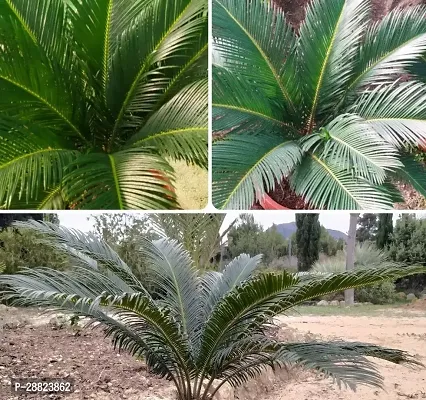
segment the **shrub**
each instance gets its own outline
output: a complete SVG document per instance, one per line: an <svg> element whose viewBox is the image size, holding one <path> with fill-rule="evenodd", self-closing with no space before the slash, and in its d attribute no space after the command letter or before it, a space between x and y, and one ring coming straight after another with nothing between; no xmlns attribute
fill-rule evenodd
<svg viewBox="0 0 426 400"><path fill-rule="evenodd" d="M396 301L397 299L395 287L395 284L391 282L385 282L378 284L361 288L355 290L355 298L357 302L369 302L375 304L390 304Z"/></svg>

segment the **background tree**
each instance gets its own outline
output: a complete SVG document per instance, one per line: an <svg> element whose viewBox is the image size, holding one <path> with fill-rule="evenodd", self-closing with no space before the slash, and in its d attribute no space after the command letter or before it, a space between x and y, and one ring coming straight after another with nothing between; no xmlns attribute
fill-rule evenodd
<svg viewBox="0 0 426 400"><path fill-rule="evenodd" d="M320 236L319 251L324 254L328 256L335 256L338 251L343 251L345 243L343 239L339 239L337 240L328 233L327 229L323 226L321 226L320 231Z"/></svg>
<svg viewBox="0 0 426 400"><path fill-rule="evenodd" d="M211 263L215 257L220 251L225 237L237 221L235 220L220 233L226 214L188 213L184 214L151 214L149 218L150 223L153 227L154 232L161 237L165 237L176 240L187 250L198 268L209 268Z"/></svg>
<svg viewBox="0 0 426 400"><path fill-rule="evenodd" d="M350 272L354 269L355 265L355 248L356 244L357 222L360 214L354 213L350 213L350 221L348 233L348 237L346 251L346 271ZM349 289L345 290L345 304L349 306L354 305L354 288Z"/></svg>
<svg viewBox="0 0 426 400"><path fill-rule="evenodd" d="M364 213L358 217L358 227L356 231L356 238L358 242L373 241L375 240L378 227L377 215L370 213Z"/></svg>
<svg viewBox="0 0 426 400"><path fill-rule="evenodd" d="M392 239L393 227L393 214L386 213L382 213L378 215L378 221L376 239L376 246L380 249L387 248L390 243Z"/></svg>
<svg viewBox="0 0 426 400"><path fill-rule="evenodd" d="M0 230L9 227L13 222L14 221L25 221L29 219L31 219L39 221L43 220L44 216L50 215L48 214L39 214L41 213L35 214L25 214L17 213L19 214L11 213L0 213ZM54 215L56 214L51 214Z"/></svg>
<svg viewBox="0 0 426 400"><path fill-rule="evenodd" d="M321 227L319 221L319 214L303 214L296 214L296 224L297 228L296 235L297 248L298 266L299 271L308 271L319 258L320 241Z"/></svg>
<svg viewBox="0 0 426 400"><path fill-rule="evenodd" d="M255 222L253 214L241 214L237 223L228 233L228 249L231 257L235 257L240 254L245 253L253 256L261 253L261 248L262 246L259 234L263 232L263 227L259 224Z"/></svg>
<svg viewBox="0 0 426 400"><path fill-rule="evenodd" d="M141 256L139 247L141 238L154 239L156 236L149 224L149 217L145 214L130 214L119 213L115 214L107 214L93 215L90 217L94 220L93 231L96 236L110 245L119 255L125 262L132 266L136 275L142 279L146 277L146 271L147 267L144 258Z"/></svg>
<svg viewBox="0 0 426 400"><path fill-rule="evenodd" d="M392 259L399 262L411 264L419 264L426 265L426 219L416 218L416 214L401 214L395 225L394 231L391 236L392 240L389 249L389 254ZM397 289L409 291L420 292L426 288L426 274L421 274L415 277L402 279L396 282Z"/></svg>

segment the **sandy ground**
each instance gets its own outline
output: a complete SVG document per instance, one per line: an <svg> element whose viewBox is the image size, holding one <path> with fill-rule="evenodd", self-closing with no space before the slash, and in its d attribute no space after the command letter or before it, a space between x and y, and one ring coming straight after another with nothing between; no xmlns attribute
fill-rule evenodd
<svg viewBox="0 0 426 400"><path fill-rule="evenodd" d="M426 365L426 312L404 311L394 312L392 316L359 316L355 317L343 316L311 316L289 317L279 318L284 322L301 332L319 335L323 338L339 338L351 341L361 341L405 350L416 356L419 361ZM346 390L341 390L335 385L325 380L320 380L313 375L300 382L292 382L263 400L392 400L415 399L426 399L426 369L414 370L401 365L396 365L381 361L377 361L380 372L384 377L385 391L382 391L367 387L359 387L356 393Z"/></svg>

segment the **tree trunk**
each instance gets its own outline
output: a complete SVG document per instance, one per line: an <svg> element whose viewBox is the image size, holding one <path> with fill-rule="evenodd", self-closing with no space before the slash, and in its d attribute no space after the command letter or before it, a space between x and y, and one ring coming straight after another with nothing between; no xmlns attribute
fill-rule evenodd
<svg viewBox="0 0 426 400"><path fill-rule="evenodd" d="M348 238L346 256L346 271L354 270L355 258L356 232L359 213L350 213L350 224L348 234ZM346 306L352 306L354 303L354 289L347 289L345 292L345 302Z"/></svg>

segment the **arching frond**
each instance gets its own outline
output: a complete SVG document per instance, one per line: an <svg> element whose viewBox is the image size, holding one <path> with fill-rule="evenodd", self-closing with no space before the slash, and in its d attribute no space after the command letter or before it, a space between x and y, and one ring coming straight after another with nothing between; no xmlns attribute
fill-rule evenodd
<svg viewBox="0 0 426 400"><path fill-rule="evenodd" d="M291 177L290 183L295 192L303 197L307 203L314 204L316 208L333 210L350 209L354 210L365 209L392 209L394 201L393 194L384 186L380 186L372 184L365 180L357 177L351 172L336 166L332 160L327 159L323 159L314 154L309 154L295 170Z"/></svg>
<svg viewBox="0 0 426 400"><path fill-rule="evenodd" d="M213 5L213 27L214 51L219 53L222 66L230 72L239 76L249 85L257 88L259 93L280 103L286 114L287 118L291 119L296 111L296 103L299 78L296 72L295 59L295 37L285 18L283 11L272 2L257 1L253 2L243 2L236 0L214 0Z"/></svg>
<svg viewBox="0 0 426 400"><path fill-rule="evenodd" d="M384 17L383 20L372 25L368 30L363 44L360 49L356 70L356 74L348 87L348 92L373 84L394 82L396 74L404 73L405 69L416 62L423 54L426 50L426 6L422 6L410 7L406 9L397 8Z"/></svg>
<svg viewBox="0 0 426 400"><path fill-rule="evenodd" d="M362 95L353 107L354 111L362 117L388 142L399 148L405 147L407 144L416 145L426 140L426 84L418 82L407 82L386 86L380 86L373 90Z"/></svg>
<svg viewBox="0 0 426 400"><path fill-rule="evenodd" d="M165 209L177 207L175 195L169 176L173 178L173 171L170 165L162 158L152 153L150 148L132 148L112 154L100 153L94 153L80 156L69 168L70 172L64 176L64 192L70 202L75 203L77 208L86 209Z"/></svg>
<svg viewBox="0 0 426 400"><path fill-rule="evenodd" d="M367 122L358 116L348 114L346 115L341 115L335 119L317 133L307 137L303 142L303 149L308 152L311 151L319 154L319 158L326 160L343 171L353 172L355 176L360 176L375 184L383 184L386 178L386 172L393 171L403 166L398 159L399 155L395 147L388 143L378 134L373 129Z"/></svg>
<svg viewBox="0 0 426 400"><path fill-rule="evenodd" d="M225 140L216 143L213 149L213 202L217 208L236 209L248 209L254 204L256 200L275 187L277 181L281 181L283 177L289 174L295 166L300 162L302 154L301 150L297 143L291 140L291 131L286 140L277 133L271 134L262 133L255 136L244 134L230 136Z"/></svg>
<svg viewBox="0 0 426 400"><path fill-rule="evenodd" d="M189 85L179 92L148 119L141 130L132 137L129 142L132 146L142 146L155 147L157 152L165 157L170 157L175 160L182 160L205 167L207 167L207 159L208 104L206 100L208 96L208 83L206 79Z"/></svg>
<svg viewBox="0 0 426 400"><path fill-rule="evenodd" d="M310 132L318 118L321 121L327 120L344 93L347 85L353 75L353 71L357 56L358 47L368 22L368 16L370 9L370 2L362 0L347 1L343 0L317 0L308 5L305 18L300 29L300 37L298 50L299 60L301 67L303 94L308 115L304 116Z"/></svg>

